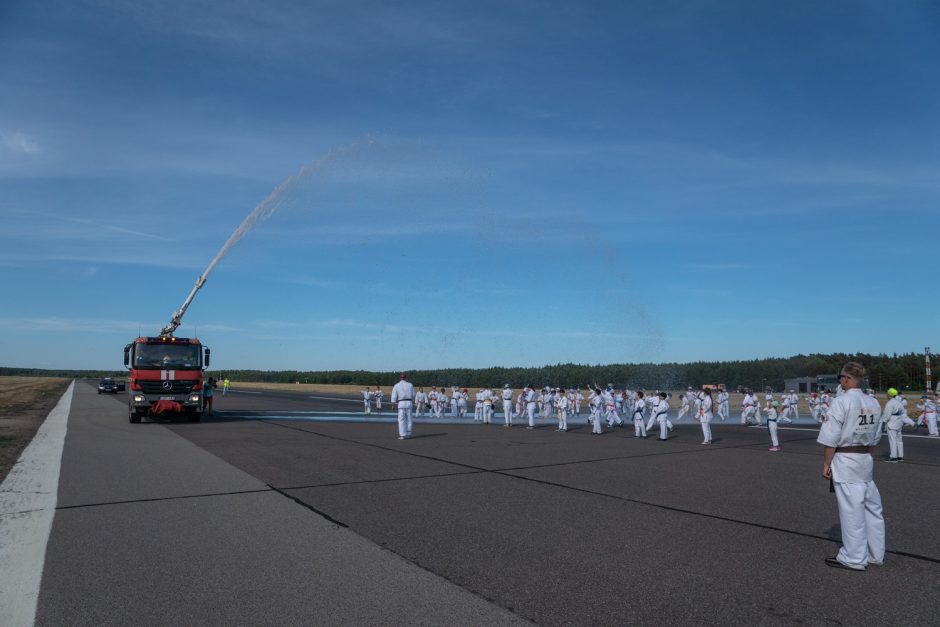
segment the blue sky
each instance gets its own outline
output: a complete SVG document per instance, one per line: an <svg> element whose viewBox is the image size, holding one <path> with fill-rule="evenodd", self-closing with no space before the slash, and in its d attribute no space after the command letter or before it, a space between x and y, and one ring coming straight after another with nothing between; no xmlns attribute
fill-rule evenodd
<svg viewBox="0 0 940 627"><path fill-rule="evenodd" d="M275 212L255 226L222 258L185 316L179 335L197 335L213 348L214 367L277 369L394 369L742 359L812 352L908 352L930 345L940 299L932 279L940 219L940 8L929 2L416 2L70 1L0 3L0 286L0 365L55 368L120 368L122 347L139 333L157 334L236 226L284 180L301 171Z"/></svg>

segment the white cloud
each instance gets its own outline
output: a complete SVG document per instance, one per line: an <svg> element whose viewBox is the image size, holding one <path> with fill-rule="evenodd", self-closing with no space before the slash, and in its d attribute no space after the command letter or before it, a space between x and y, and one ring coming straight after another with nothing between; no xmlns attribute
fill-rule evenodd
<svg viewBox="0 0 940 627"><path fill-rule="evenodd" d="M21 132L8 133L0 134L0 145L4 152L27 155L35 155L40 153L41 149L39 145L33 138L26 134Z"/></svg>

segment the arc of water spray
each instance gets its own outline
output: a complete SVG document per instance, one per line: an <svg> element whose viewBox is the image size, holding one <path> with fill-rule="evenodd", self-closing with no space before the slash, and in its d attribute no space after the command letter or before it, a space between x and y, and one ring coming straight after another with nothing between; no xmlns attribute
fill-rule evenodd
<svg viewBox="0 0 940 627"><path fill-rule="evenodd" d="M173 315L170 322L160 332L160 336L171 336L180 325L182 317L198 291L204 285L209 274L233 246L259 222L268 218L284 204L286 194L302 181L342 156L347 155L364 143L358 142L347 146L332 149L324 156L312 163L306 165L282 182L244 218L242 222L230 236L197 280L193 288L181 306ZM375 140L365 140L370 143Z"/></svg>

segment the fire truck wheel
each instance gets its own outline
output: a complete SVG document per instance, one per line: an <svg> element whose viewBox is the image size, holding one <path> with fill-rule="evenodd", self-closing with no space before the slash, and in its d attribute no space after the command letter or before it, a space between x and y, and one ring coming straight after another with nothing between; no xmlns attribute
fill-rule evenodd
<svg viewBox="0 0 940 627"><path fill-rule="evenodd" d="M189 422L199 422L201 419L201 413L195 410L191 410L188 414L188 418Z"/></svg>
<svg viewBox="0 0 940 627"><path fill-rule="evenodd" d="M139 424L141 421L141 413L134 411L130 411L129 415L129 419L130 423L135 424Z"/></svg>

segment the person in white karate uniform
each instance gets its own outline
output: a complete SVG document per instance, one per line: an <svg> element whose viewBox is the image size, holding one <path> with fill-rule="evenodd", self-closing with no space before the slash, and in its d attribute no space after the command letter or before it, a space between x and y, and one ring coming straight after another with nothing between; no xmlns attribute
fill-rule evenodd
<svg viewBox="0 0 940 627"><path fill-rule="evenodd" d="M593 420L592 434L602 434L602 428L601 424L604 411L604 400L600 388L595 388L591 396L590 404L591 408L591 413Z"/></svg>
<svg viewBox="0 0 940 627"><path fill-rule="evenodd" d="M436 387L432 387L431 391L427 394L430 408L430 413L431 417L438 418L440 417L440 396Z"/></svg>
<svg viewBox="0 0 940 627"><path fill-rule="evenodd" d="M369 414L371 413L371 409L372 393L371 389L367 387L362 391L364 406L364 413Z"/></svg>
<svg viewBox="0 0 940 627"><path fill-rule="evenodd" d="M652 415L658 423L660 428L660 434L658 440L664 441L668 439L668 431L672 428L668 418L669 404L667 400L667 394L664 392L659 392L658 399L652 410Z"/></svg>
<svg viewBox="0 0 940 627"><path fill-rule="evenodd" d="M393 387L390 402L397 406L398 416L399 439L411 438L412 428L412 411L415 394L414 386L408 381L406 373L401 373L399 382Z"/></svg>
<svg viewBox="0 0 940 627"><path fill-rule="evenodd" d="M458 414L459 401L462 395L458 387L452 387L452 392L450 400L450 415L457 418Z"/></svg>
<svg viewBox="0 0 940 627"><path fill-rule="evenodd" d="M458 401L458 417L463 418L467 416L468 409L468 405L469 393L467 388L465 388L460 392L460 397Z"/></svg>
<svg viewBox="0 0 940 627"><path fill-rule="evenodd" d="M556 393L554 401L554 406L556 415L558 422L558 431L567 431L567 401L564 388L560 388Z"/></svg>
<svg viewBox="0 0 940 627"><path fill-rule="evenodd" d="M535 425L535 416L537 404L537 394L531 386L526 386L525 391L525 407L528 420L527 429L534 429Z"/></svg>
<svg viewBox="0 0 940 627"><path fill-rule="evenodd" d="M777 430L778 414L777 409L779 405L778 401L775 400L768 403L766 407L763 411L766 415L768 431L771 439L771 446L768 450L772 452L777 452L781 450L779 443Z"/></svg>
<svg viewBox="0 0 940 627"><path fill-rule="evenodd" d="M719 391L717 399L718 401L718 413L721 421L723 422L729 417L729 396L726 390L723 389Z"/></svg>
<svg viewBox="0 0 940 627"><path fill-rule="evenodd" d="M843 544L836 556L824 559L828 566L856 571L865 570L868 565L882 565L885 554L885 526L881 497L873 478L873 460L871 452L881 439L881 408L877 400L863 394L859 387L865 376L865 369L861 364L850 362L843 367L839 377L844 393L834 399L820 428L817 442L824 446L822 477L830 481L837 499Z"/></svg>
<svg viewBox="0 0 940 627"><path fill-rule="evenodd" d="M512 398L513 394L509 384L505 384L501 393L502 405L504 416L504 425L508 427L512 425L512 418L513 414L512 409Z"/></svg>
<svg viewBox="0 0 940 627"><path fill-rule="evenodd" d="M903 399L895 388L890 388L887 392L889 399L882 412L882 418L885 423L889 444L889 457L886 461L894 463L903 461L904 454L902 430L904 425L917 426L907 414Z"/></svg>
<svg viewBox="0 0 940 627"><path fill-rule="evenodd" d="M491 424L492 421L493 411L494 396L491 390L487 387L482 391L483 409L483 424Z"/></svg>
<svg viewBox="0 0 940 627"><path fill-rule="evenodd" d="M701 424L704 438L702 444L712 444L712 435L710 426L713 416L713 410L712 412L713 403L710 390L706 389L700 393L700 404L698 412L698 418Z"/></svg>
<svg viewBox="0 0 940 627"><path fill-rule="evenodd" d="M643 391L638 390L635 394L632 411L632 415L635 431L634 438L646 438L648 434L645 425L645 415L646 403Z"/></svg>
<svg viewBox="0 0 940 627"><path fill-rule="evenodd" d="M677 417L677 421L681 420L683 416L689 413L691 404L688 392L684 394L680 394L679 398L680 402L680 406Z"/></svg>
<svg viewBox="0 0 940 627"><path fill-rule="evenodd" d="M619 426L623 426L623 421L620 417L616 405L616 401L614 393L612 389L608 386L602 394L604 401L604 409L608 427Z"/></svg>
<svg viewBox="0 0 940 627"><path fill-rule="evenodd" d="M427 396L428 395L424 392L423 388L419 388L415 396L414 403L416 407L416 417L422 417L426 409L428 401Z"/></svg>
<svg viewBox="0 0 940 627"><path fill-rule="evenodd" d="M792 399L789 394L784 393L782 396L782 406L780 414L778 418L779 422L786 424L792 423L791 415L792 413Z"/></svg>
<svg viewBox="0 0 940 627"><path fill-rule="evenodd" d="M741 424L744 425L750 423L752 418L756 419L754 420L757 424L761 423L760 417L755 418L756 405L756 400L753 394L750 390L747 390L743 398L742 403Z"/></svg>
<svg viewBox="0 0 940 627"><path fill-rule="evenodd" d="M382 412L382 405L384 394L381 389L381 388L377 386L373 395L377 412L381 414Z"/></svg>
<svg viewBox="0 0 940 627"><path fill-rule="evenodd" d="M799 420L799 410L798 406L799 402L799 397L792 388L790 391L792 419L795 420Z"/></svg>
<svg viewBox="0 0 940 627"><path fill-rule="evenodd" d="M938 437L937 408L935 400L927 395L922 395L922 403L917 404L917 408L921 411L918 422L920 424L925 424L928 429L928 435L932 437Z"/></svg>

